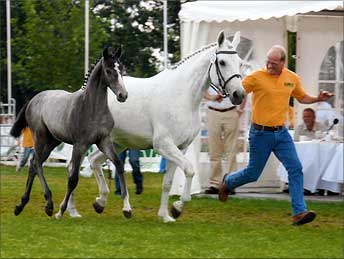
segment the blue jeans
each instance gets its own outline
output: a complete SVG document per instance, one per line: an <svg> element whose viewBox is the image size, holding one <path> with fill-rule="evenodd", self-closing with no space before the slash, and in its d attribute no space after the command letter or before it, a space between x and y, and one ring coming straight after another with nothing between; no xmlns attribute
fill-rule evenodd
<svg viewBox="0 0 344 259"><path fill-rule="evenodd" d="M133 170L132 172L133 180L135 184L142 184L143 182L143 176L140 170L140 164L139 160L140 154L140 150L130 149L124 151L119 154L119 157L122 161L124 165L124 163L127 155L127 151L129 152L129 162ZM116 169L115 180L116 192L120 192L121 189L118 174Z"/></svg>
<svg viewBox="0 0 344 259"><path fill-rule="evenodd" d="M228 189L234 189L247 183L254 182L259 178L272 151L285 167L288 173L289 191L291 198L291 202L293 215L296 215L307 210L306 204L304 200L303 189L303 178L302 165L297 155L294 143L286 128L284 128L278 131L274 131L258 130L251 126L249 134L249 138L250 154L249 163L247 167L239 170L234 173L230 174L225 177L225 183Z"/></svg>
<svg viewBox="0 0 344 259"><path fill-rule="evenodd" d="M159 168L159 172L161 173L165 173L166 171L167 161L165 157L161 157L161 160Z"/></svg>
<svg viewBox="0 0 344 259"><path fill-rule="evenodd" d="M21 158L19 166L22 167L24 167L31 154L33 155L34 153L34 148L32 147L25 147L24 150L22 158Z"/></svg>

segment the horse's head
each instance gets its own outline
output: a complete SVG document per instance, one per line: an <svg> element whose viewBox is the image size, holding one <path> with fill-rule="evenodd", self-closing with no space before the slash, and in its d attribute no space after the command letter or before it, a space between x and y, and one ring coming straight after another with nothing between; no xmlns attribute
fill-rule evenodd
<svg viewBox="0 0 344 259"><path fill-rule="evenodd" d="M115 52L111 51L108 47L104 49L103 54L103 69L108 86L114 93L117 97L118 102L123 102L127 99L128 95L127 91L124 85L121 72L120 69L120 61L119 59L121 55L121 47L119 47Z"/></svg>
<svg viewBox="0 0 344 259"><path fill-rule="evenodd" d="M231 101L234 105L239 105L243 100L245 96L245 91L242 86L241 80L240 69L240 59L237 53L236 48L240 41L240 32L236 32L232 42L226 39L223 31L221 31L218 36L217 41L218 45L215 52L211 58L211 62L209 70L209 75L211 83L211 87L215 88L216 91L224 97L229 97Z"/></svg>

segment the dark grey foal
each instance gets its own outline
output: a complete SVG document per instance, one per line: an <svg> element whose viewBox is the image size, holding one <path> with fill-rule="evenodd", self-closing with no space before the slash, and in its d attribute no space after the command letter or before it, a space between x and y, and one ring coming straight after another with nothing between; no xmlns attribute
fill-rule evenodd
<svg viewBox="0 0 344 259"><path fill-rule="evenodd" d="M67 203L78 183L79 168L84 154L92 144L96 144L99 149L113 162L119 173L122 192L122 197L124 201L124 216L131 217L131 209L125 181L123 165L116 153L109 135L115 124L108 108L107 91L108 86L114 92L119 102L124 102L128 95L123 83L122 76L119 69L119 58L121 54L120 48L114 53L107 48L103 52L103 56L94 67L87 81L86 87L75 92L71 93L61 90L47 90L38 94L20 111L11 131L11 136L18 137L22 129L27 126L31 129L35 143L35 153L30 166L25 192L21 199L21 203L15 207L14 215L19 215L29 200L31 189L36 173L44 189L44 195L47 202L45 210L50 217L53 213L53 206L52 195L43 174L42 164L49 156L52 150L62 142L68 143L73 145L72 159L68 167L69 174L68 179L67 191L56 218L61 218L67 207ZM98 204L96 200L94 207L98 213L102 212L104 205Z"/></svg>

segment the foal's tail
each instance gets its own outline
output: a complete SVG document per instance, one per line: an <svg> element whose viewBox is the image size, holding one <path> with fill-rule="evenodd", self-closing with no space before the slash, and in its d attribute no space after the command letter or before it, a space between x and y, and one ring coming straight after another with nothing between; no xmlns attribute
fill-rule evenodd
<svg viewBox="0 0 344 259"><path fill-rule="evenodd" d="M22 129L23 129L27 126L27 122L25 116L25 112L29 102L27 102L20 111L17 116L16 120L13 125L10 131L10 135L16 138L20 136L21 134Z"/></svg>

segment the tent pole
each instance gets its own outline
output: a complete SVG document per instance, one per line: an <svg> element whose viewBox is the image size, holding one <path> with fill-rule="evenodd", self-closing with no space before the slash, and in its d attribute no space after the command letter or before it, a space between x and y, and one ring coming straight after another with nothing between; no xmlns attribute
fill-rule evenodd
<svg viewBox="0 0 344 259"><path fill-rule="evenodd" d="M163 11L164 29L164 62L164 68L167 69L168 59L168 44L167 27L167 0L164 0Z"/></svg>
<svg viewBox="0 0 344 259"><path fill-rule="evenodd" d="M85 52L84 61L84 65L85 75L88 71L89 65L89 0L85 0Z"/></svg>
<svg viewBox="0 0 344 259"><path fill-rule="evenodd" d="M11 36L10 17L10 0L6 0L6 20L7 40L7 91L8 101L8 105L10 105L12 96L12 86L11 67Z"/></svg>

